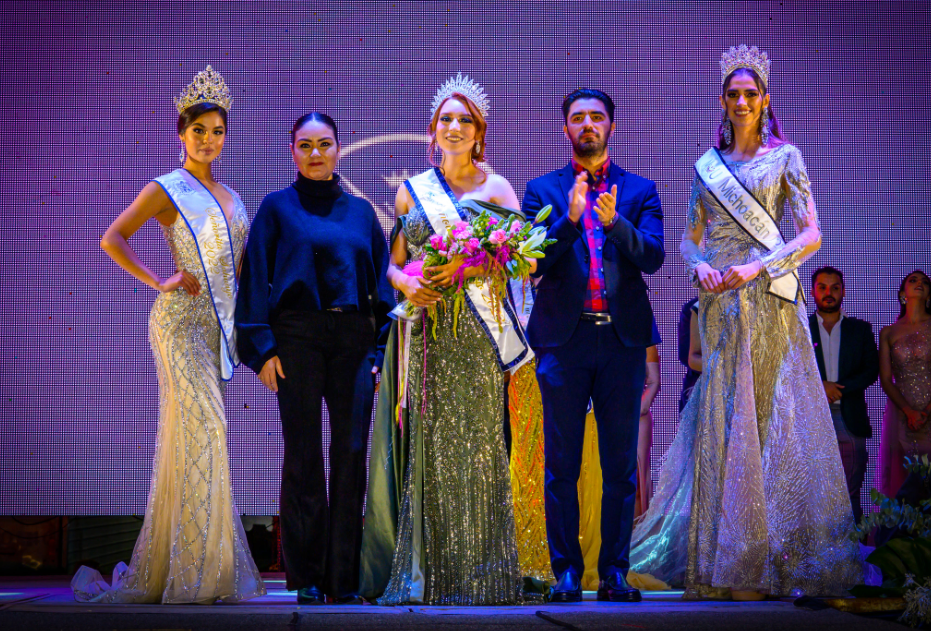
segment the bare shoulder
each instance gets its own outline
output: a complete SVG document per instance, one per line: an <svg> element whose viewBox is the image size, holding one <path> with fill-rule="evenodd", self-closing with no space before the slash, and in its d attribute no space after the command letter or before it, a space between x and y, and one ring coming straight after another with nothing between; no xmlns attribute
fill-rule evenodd
<svg viewBox="0 0 931 631"><path fill-rule="evenodd" d="M414 205L414 201L406 187L402 184L398 189L395 199L395 215L400 216L408 213Z"/></svg>
<svg viewBox="0 0 931 631"><path fill-rule="evenodd" d="M145 219L154 217L161 223L167 225L175 219L176 210L165 190L154 180L145 185L127 210Z"/></svg>
<svg viewBox="0 0 931 631"><path fill-rule="evenodd" d="M484 186L487 193L487 198L493 202L508 208L519 208L519 202L512 186L508 180L499 174L490 174Z"/></svg>
<svg viewBox="0 0 931 631"><path fill-rule="evenodd" d="M504 192L509 191L513 192L513 188L509 181L499 174L494 173L489 175L486 183L486 187L493 192Z"/></svg>
<svg viewBox="0 0 931 631"><path fill-rule="evenodd" d="M879 336L880 341L884 341L888 342L891 338L896 336L900 328L899 323L892 323L894 324L887 325L881 328Z"/></svg>

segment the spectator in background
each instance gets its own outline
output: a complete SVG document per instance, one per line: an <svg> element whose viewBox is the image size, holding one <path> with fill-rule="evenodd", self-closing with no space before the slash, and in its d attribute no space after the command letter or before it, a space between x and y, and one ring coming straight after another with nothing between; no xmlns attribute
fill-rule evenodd
<svg viewBox="0 0 931 631"><path fill-rule="evenodd" d="M700 367L701 347L700 337L698 329L698 297L696 296L682 306L678 323L678 354L680 363L687 368L683 380L678 409L680 413L684 407L701 373ZM694 368L690 359L691 352L693 348L697 349L698 368Z"/></svg>
<svg viewBox="0 0 931 631"><path fill-rule="evenodd" d="M882 442L880 472L880 490L889 497L895 496L905 478L902 466L904 455L914 456L931 453L931 425L928 420L931 409L931 281L923 271L916 270L905 277L899 288L900 313L897 322L883 328L880 333L880 382L889 399L883 418Z"/></svg>
<svg viewBox="0 0 931 631"><path fill-rule="evenodd" d="M846 293L842 271L832 267L821 267L812 274L812 293L818 310L809 317L809 325L817 362L834 424L854 517L858 522L862 515L860 496L868 461L866 442L872 435L865 398L865 390L876 381L879 373L879 362L876 342L870 323L847 315L841 308Z"/></svg>

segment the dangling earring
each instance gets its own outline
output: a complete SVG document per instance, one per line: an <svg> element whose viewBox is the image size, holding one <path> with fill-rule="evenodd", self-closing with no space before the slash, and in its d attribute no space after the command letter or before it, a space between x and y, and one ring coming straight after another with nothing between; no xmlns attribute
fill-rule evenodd
<svg viewBox="0 0 931 631"><path fill-rule="evenodd" d="M723 137L725 145L730 145L733 139L732 124L727 116L726 113L722 113Z"/></svg>
<svg viewBox="0 0 931 631"><path fill-rule="evenodd" d="M905 305L907 302L906 298L900 296L899 300L902 305Z"/></svg>
<svg viewBox="0 0 931 631"><path fill-rule="evenodd" d="M182 143L179 155L179 161L183 166L186 156L185 147Z"/></svg>
<svg viewBox="0 0 931 631"><path fill-rule="evenodd" d="M764 147L768 145L770 134L770 128L769 124L770 120L768 107L764 107L760 121L760 135L761 143Z"/></svg>
<svg viewBox="0 0 931 631"><path fill-rule="evenodd" d="M476 142L474 146L473 151L477 157L481 155L481 142L477 141Z"/></svg>

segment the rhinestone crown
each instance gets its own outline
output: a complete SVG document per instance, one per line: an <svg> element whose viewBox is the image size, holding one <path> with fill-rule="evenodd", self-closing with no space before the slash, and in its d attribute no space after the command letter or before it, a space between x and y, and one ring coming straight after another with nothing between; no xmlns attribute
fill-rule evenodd
<svg viewBox="0 0 931 631"><path fill-rule="evenodd" d="M766 52L760 51L757 46L749 46L743 45L732 47L721 55L720 65L722 76L722 84L731 73L739 68L749 68L756 72L766 86L768 82L771 63Z"/></svg>
<svg viewBox="0 0 931 631"><path fill-rule="evenodd" d="M174 97L174 102L179 113L191 106L200 103L209 103L217 105L229 111L233 101L230 91L221 75L208 65L206 69L196 74L193 80L178 97Z"/></svg>
<svg viewBox="0 0 931 631"><path fill-rule="evenodd" d="M455 80L451 78L439 88L432 102L431 115L435 114L438 109L446 99L455 93L459 93L467 97L477 108L483 117L487 118L489 107L489 100L482 87L478 84L470 80L468 76L463 78L461 73L457 73Z"/></svg>

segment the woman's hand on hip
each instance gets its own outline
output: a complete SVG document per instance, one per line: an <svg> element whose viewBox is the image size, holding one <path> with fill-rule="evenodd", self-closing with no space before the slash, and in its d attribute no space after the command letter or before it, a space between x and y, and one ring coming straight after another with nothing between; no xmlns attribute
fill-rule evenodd
<svg viewBox="0 0 931 631"><path fill-rule="evenodd" d="M284 379L285 377L279 357L276 355L269 359L265 364L258 375L261 382L271 391L277 393L278 389L277 377Z"/></svg>
<svg viewBox="0 0 931 631"><path fill-rule="evenodd" d="M174 291L179 288L183 288L189 295L194 296L199 295L201 288L199 281L190 273L185 270L182 270L160 283L158 287L159 291L164 292Z"/></svg>

